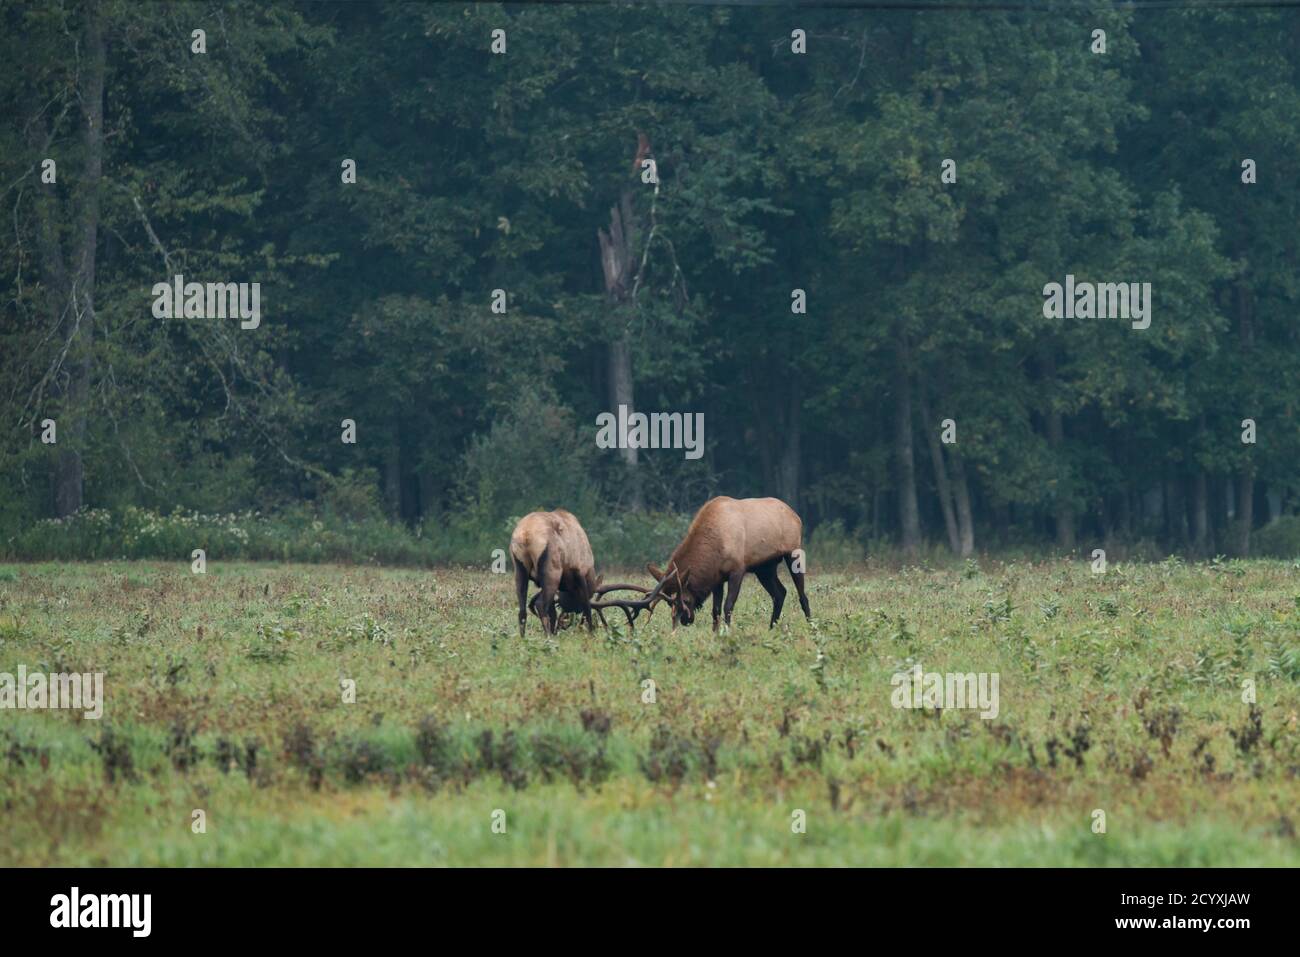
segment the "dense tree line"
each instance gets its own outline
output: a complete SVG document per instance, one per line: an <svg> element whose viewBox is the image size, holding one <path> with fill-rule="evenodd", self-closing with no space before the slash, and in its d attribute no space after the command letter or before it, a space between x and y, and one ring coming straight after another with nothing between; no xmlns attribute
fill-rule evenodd
<svg viewBox="0 0 1300 957"><path fill-rule="evenodd" d="M287 503L374 499L394 518L433 527L456 515L494 526L534 506L690 511L709 494L780 495L815 528L832 521L865 540L892 539L911 555L929 538L960 553L1020 540L1063 547L1147 537L1186 553L1249 553L1251 531L1300 505L1297 304L1300 10L1219 8L870 11L664 5L100 3L0 3L0 196L5 222L0 264L8 288L0 318L0 524L9 527L88 506L272 510ZM706 455L596 448L595 416L618 408L705 413ZM188 281L261 283L262 322L154 317L152 288L180 273ZM1043 287L1066 280L1151 283L1150 322L1048 316ZM356 444L339 440L342 420L356 422Z"/></svg>

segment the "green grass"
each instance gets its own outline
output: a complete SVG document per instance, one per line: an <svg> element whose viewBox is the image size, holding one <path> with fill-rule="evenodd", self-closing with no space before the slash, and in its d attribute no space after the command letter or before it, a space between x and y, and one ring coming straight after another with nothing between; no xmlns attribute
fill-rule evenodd
<svg viewBox="0 0 1300 957"><path fill-rule="evenodd" d="M65 711L0 711L0 864L189 865L1174 865L1297 865L1296 810L1300 803L1300 571L1284 562L1116 565L1095 576L1086 563L987 563L943 570L860 568L809 575L814 623L805 623L791 594L781 626L767 630L768 596L747 578L731 632L713 636L704 619L674 633L664 613L632 632L571 629L545 640L535 622L518 638L510 576L470 570L389 570L321 565L227 564L210 555L207 575L191 575L189 564L0 565L0 671L105 671L107 701L100 722ZM908 711L891 707L891 676L919 661L926 671L999 673L1000 715L988 722L971 711ZM344 703L340 680L356 681L356 703ZM206 812L206 834L191 831L193 810ZM1244 679L1255 681L1256 706L1242 702ZM1094 810L1106 812L1106 834L1092 833ZM806 815L806 832L792 833L794 812ZM493 832L495 811L504 812L505 833Z"/></svg>

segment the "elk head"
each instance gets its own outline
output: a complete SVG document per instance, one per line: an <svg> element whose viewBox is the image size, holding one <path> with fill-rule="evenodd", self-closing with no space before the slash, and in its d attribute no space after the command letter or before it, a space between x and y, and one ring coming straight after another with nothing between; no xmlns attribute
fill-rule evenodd
<svg viewBox="0 0 1300 957"><path fill-rule="evenodd" d="M657 581L662 579L667 582L663 595L665 599L671 602L673 624L691 625L694 620L697 601L693 592L688 587L692 572L688 569L683 575L677 565L670 565L666 573L661 572L655 565L647 564L647 570Z"/></svg>

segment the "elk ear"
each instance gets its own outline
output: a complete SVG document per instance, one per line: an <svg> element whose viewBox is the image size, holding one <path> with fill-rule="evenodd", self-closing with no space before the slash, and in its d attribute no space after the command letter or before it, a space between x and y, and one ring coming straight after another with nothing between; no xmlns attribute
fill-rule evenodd
<svg viewBox="0 0 1300 957"><path fill-rule="evenodd" d="M648 563L646 567L647 572L653 577L656 582L661 581L665 574L657 567L654 564Z"/></svg>
<svg viewBox="0 0 1300 957"><path fill-rule="evenodd" d="M679 592L683 592L688 584L691 572L688 570L685 575L679 578Z"/></svg>

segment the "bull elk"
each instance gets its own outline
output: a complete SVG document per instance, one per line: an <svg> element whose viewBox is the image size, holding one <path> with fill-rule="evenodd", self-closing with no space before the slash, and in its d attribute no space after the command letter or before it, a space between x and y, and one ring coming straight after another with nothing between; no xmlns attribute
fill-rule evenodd
<svg viewBox="0 0 1300 957"><path fill-rule="evenodd" d="M566 612L581 613L589 630L592 630L592 599L614 590L648 591L638 586L621 584L605 585L595 572L593 555L587 535L576 517L561 508L551 512L531 512L518 522L511 536L510 551L514 565L520 636L524 636L529 609L539 617L545 634L554 634L560 625L556 606ZM540 589L531 602L526 601L529 580L538 585ZM603 613L596 609L604 625Z"/></svg>
<svg viewBox="0 0 1300 957"><path fill-rule="evenodd" d="M671 555L665 572L650 564L646 568L656 581L655 587L636 600L620 599L592 603L593 608L619 607L626 613L630 626L641 609L652 613L654 605L661 600L671 602L673 624L691 625L697 609L711 593L713 629L717 631L721 613L729 626L745 573L753 572L773 600L770 628L779 620L786 592L778 577L779 564L784 560L792 576L805 617L811 618L802 571L795 568L796 552L801 551L802 523L796 512L778 498L738 499L715 497L699 508L683 540ZM725 608L722 601L724 584L727 588Z"/></svg>

